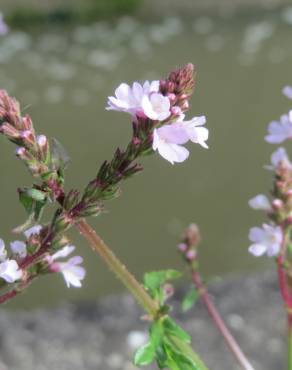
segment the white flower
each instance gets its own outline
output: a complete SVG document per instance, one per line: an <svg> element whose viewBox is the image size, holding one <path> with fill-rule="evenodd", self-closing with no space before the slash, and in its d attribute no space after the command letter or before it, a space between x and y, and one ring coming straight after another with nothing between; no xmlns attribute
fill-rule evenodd
<svg viewBox="0 0 292 370"><path fill-rule="evenodd" d="M51 256L48 256L44 259L48 262L50 270L54 272L61 272L68 288L71 286L77 287L81 287L81 280L83 280L86 274L86 270L81 266L79 266L83 261L82 257L79 256L75 256L64 262L55 261L57 260L55 259L67 257L71 253L72 253L76 246L67 245L57 252Z"/></svg>
<svg viewBox="0 0 292 370"><path fill-rule="evenodd" d="M251 228L249 234L249 238L253 243L249 248L250 253L257 257L267 253L267 256L272 257L278 255L279 251L280 251L281 245L283 238L281 227L277 226L272 226L264 223L262 228L256 227Z"/></svg>
<svg viewBox="0 0 292 370"><path fill-rule="evenodd" d="M22 271L20 270L18 265L16 261L7 259L3 262L0 263L0 277L6 281L6 282L11 283L15 282L17 280L21 279L22 275Z"/></svg>
<svg viewBox="0 0 292 370"><path fill-rule="evenodd" d="M288 155L285 149L286 148L281 147L276 150L276 151L272 153L271 158L271 165L269 165L265 166L266 169L273 170L277 170L277 169L280 165L285 167L288 168L292 168L292 164L289 159Z"/></svg>
<svg viewBox="0 0 292 370"><path fill-rule="evenodd" d="M289 112L289 113L280 117L280 121L273 121L269 124L268 129L268 133L269 133L265 138L266 141L270 143L275 144L281 143L286 140L292 138L292 111Z"/></svg>
<svg viewBox="0 0 292 370"><path fill-rule="evenodd" d="M166 125L154 130L153 135L153 150L157 150L162 157L167 160L172 164L176 162L182 162L187 159L189 155L189 151L181 145L187 142L189 138L186 132L180 125L173 124L171 125Z"/></svg>
<svg viewBox="0 0 292 370"><path fill-rule="evenodd" d="M187 121L181 121L181 125L183 126L192 142L200 144L203 148L208 148L208 145L206 143L207 139L208 141L209 132L207 128L203 127L200 126L203 126L206 122L206 117L204 116L201 116L197 117L193 117L191 120Z"/></svg>
<svg viewBox="0 0 292 370"><path fill-rule="evenodd" d="M142 103L143 113L149 118L153 120L157 120L162 121L169 117L171 113L170 110L170 103L169 98L159 93L151 93L153 94L143 96Z"/></svg>
<svg viewBox="0 0 292 370"><path fill-rule="evenodd" d="M53 261L59 258L64 258L68 256L70 254L75 250L75 246L71 245L67 245L61 249L51 256L50 257L51 260Z"/></svg>
<svg viewBox="0 0 292 370"><path fill-rule="evenodd" d="M248 203L250 207L256 210L261 210L268 211L268 212L272 210L272 208L271 204L269 200L266 195L260 194L254 197L255 198L250 199Z"/></svg>
<svg viewBox="0 0 292 370"><path fill-rule="evenodd" d="M14 241L10 243L10 247L13 254L17 256L18 258L22 259L26 257L27 256L27 252L26 243L25 243L21 241Z"/></svg>
<svg viewBox="0 0 292 370"><path fill-rule="evenodd" d="M6 250L4 241L1 238L0 240L0 262L4 262L2 261L6 260L7 256L7 250Z"/></svg>
<svg viewBox="0 0 292 370"><path fill-rule="evenodd" d="M147 81L142 85L135 81L131 87L125 83L120 84L115 91L115 96L108 97L108 103L107 110L112 110L126 112L130 114L135 118L137 116L145 116L151 119L162 121L171 115L170 108L170 103L169 98L162 95L159 91L159 81L153 81L151 82Z"/></svg>
<svg viewBox="0 0 292 370"><path fill-rule="evenodd" d="M292 86L285 86L282 90L282 92L288 99L292 99Z"/></svg>
<svg viewBox="0 0 292 370"><path fill-rule="evenodd" d="M58 263L59 267L59 271L62 273L68 288L72 285L74 287L80 287L82 286L81 282L84 278L86 274L86 273L85 269L81 266L77 266L79 265L83 262L83 258L80 256L75 256L71 258L66 262L62 263L62 262Z"/></svg>
<svg viewBox="0 0 292 370"><path fill-rule="evenodd" d="M30 228L25 231L24 230L24 234L28 240L32 235L38 235L40 232L42 228L42 226L40 225L36 225Z"/></svg>

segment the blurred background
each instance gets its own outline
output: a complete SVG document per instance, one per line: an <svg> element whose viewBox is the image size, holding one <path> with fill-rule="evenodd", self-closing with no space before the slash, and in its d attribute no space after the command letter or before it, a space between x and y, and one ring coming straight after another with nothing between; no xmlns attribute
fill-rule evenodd
<svg viewBox="0 0 292 370"><path fill-rule="evenodd" d="M32 116L37 131L58 139L65 147L73 160L67 172L67 187L84 187L95 174L103 160L110 159L115 148L126 145L131 133L129 116L114 112L105 112L106 99L118 84L135 80L158 79L167 75L169 71L188 62L194 63L198 71L196 89L191 102L189 116L206 114L210 132L209 151L192 144L190 158L185 164L172 166L156 154L143 160L145 171L122 185L123 193L120 198L106 205L108 212L91 222L98 232L136 275L141 278L144 271L167 268L184 269L175 248L181 233L187 223L195 221L200 226L203 237L200 251L202 269L208 277L248 272L272 267L272 263L266 259L254 259L247 253L249 228L262 222L264 216L249 209L247 203L252 196L267 191L271 185L271 174L263 168L275 148L263 140L268 122L290 109L292 104L280 94L284 84L292 84L292 7L290 1L220 0L82 0L0 0L0 8L10 32L0 37L0 87L19 99L25 111ZM87 275L82 289L67 289L60 274L40 279L23 295L9 305L14 308L52 306L63 300L87 300L120 291L122 286L93 253L76 232L70 231L70 237L85 260ZM1 206L1 236L7 243L15 237L8 231L23 222L25 215L17 199L17 187L31 185L31 179L20 162L15 159L13 146L1 136L0 140Z"/></svg>

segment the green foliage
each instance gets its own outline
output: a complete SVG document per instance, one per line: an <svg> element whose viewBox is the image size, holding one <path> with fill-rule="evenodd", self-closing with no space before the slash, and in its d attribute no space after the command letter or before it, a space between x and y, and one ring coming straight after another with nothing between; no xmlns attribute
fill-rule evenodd
<svg viewBox="0 0 292 370"><path fill-rule="evenodd" d="M22 26L43 25L54 23L70 23L84 21L94 21L104 19L109 19L113 17L125 14L130 14L134 12L142 2L144 0L84 0L81 2L77 1L60 3L56 4L49 4L46 8L34 4L30 6L23 6L20 2L5 13L7 14L6 18L9 25L16 26Z"/></svg>
<svg viewBox="0 0 292 370"><path fill-rule="evenodd" d="M21 203L25 209L28 215L28 218L23 225L18 226L13 230L17 233L21 233L24 230L29 227L33 224L39 222L42 215L43 210L48 200L46 193L40 190L33 188L18 189L19 194L19 198Z"/></svg>
<svg viewBox="0 0 292 370"><path fill-rule="evenodd" d="M168 316L165 316L153 322L150 328L150 334L148 342L137 350L134 357L134 364L138 366L144 366L149 364L156 360L157 364L160 369L183 370L203 370L203 368L188 355L187 351L183 351L178 344L178 341L184 343L189 344L191 339L188 333L187 333Z"/></svg>
<svg viewBox="0 0 292 370"><path fill-rule="evenodd" d="M145 273L144 278L144 285L145 287L149 292L153 299L157 300L162 306L165 302L166 298L163 286L165 283L171 280L177 279L181 277L181 273L178 271L170 269L167 270L150 272L149 273Z"/></svg>
<svg viewBox="0 0 292 370"><path fill-rule="evenodd" d="M186 295L183 300L182 305L182 310L185 312L189 310L194 306L197 301L199 297L199 293L197 289L193 287L192 287Z"/></svg>

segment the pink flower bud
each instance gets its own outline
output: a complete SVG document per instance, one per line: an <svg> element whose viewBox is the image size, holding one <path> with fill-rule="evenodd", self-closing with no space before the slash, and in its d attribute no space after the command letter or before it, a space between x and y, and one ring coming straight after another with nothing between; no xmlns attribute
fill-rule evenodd
<svg viewBox="0 0 292 370"><path fill-rule="evenodd" d="M272 202L272 206L275 210L279 210L283 208L283 201L280 199L274 199Z"/></svg>
<svg viewBox="0 0 292 370"><path fill-rule="evenodd" d="M22 120L23 126L25 130L32 131L32 122L31 118L27 115L26 116L22 118Z"/></svg>
<svg viewBox="0 0 292 370"><path fill-rule="evenodd" d="M26 152L27 152L25 148L24 147L20 147L16 149L16 154L19 158L24 159L26 159Z"/></svg>
<svg viewBox="0 0 292 370"><path fill-rule="evenodd" d="M182 104L182 110L187 110L189 108L189 104L187 100L183 102L185 103Z"/></svg>
<svg viewBox="0 0 292 370"><path fill-rule="evenodd" d="M176 116L179 116L181 113L182 112L180 107L176 106L175 106L171 108L171 113Z"/></svg>
<svg viewBox="0 0 292 370"><path fill-rule="evenodd" d="M37 142L40 147L45 147L47 143L47 137L44 135L38 135L37 138Z"/></svg>
<svg viewBox="0 0 292 370"><path fill-rule="evenodd" d="M190 261L194 261L197 255L196 251L192 249L190 250L186 253L186 258Z"/></svg>
<svg viewBox="0 0 292 370"><path fill-rule="evenodd" d="M30 138L32 134L31 130L25 130L21 132L21 138L26 139Z"/></svg>
<svg viewBox="0 0 292 370"><path fill-rule="evenodd" d="M176 95L173 93L168 93L167 96L171 103L173 103L176 99Z"/></svg>
<svg viewBox="0 0 292 370"><path fill-rule="evenodd" d="M187 248L188 248L186 244L185 243L181 243L177 245L178 250L182 252L186 252Z"/></svg>
<svg viewBox="0 0 292 370"><path fill-rule="evenodd" d="M137 137L133 137L132 141L135 146L137 146L141 144L141 140Z"/></svg>

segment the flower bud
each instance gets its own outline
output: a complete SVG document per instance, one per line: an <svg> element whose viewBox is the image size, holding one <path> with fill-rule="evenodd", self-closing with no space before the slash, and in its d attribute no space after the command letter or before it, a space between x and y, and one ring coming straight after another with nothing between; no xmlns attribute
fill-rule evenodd
<svg viewBox="0 0 292 370"><path fill-rule="evenodd" d="M47 142L47 137L44 135L38 135L37 138L37 142L40 147L44 147L46 146L48 141Z"/></svg>
<svg viewBox="0 0 292 370"><path fill-rule="evenodd" d="M171 108L171 113L176 116L179 116L182 112L180 107L179 106L175 106Z"/></svg>
<svg viewBox="0 0 292 370"><path fill-rule="evenodd" d="M171 103L174 103L176 99L176 95L173 93L168 93L167 96Z"/></svg>
<svg viewBox="0 0 292 370"><path fill-rule="evenodd" d="M187 246L185 243L181 243L177 245L178 250L182 252L186 252L188 247Z"/></svg>
<svg viewBox="0 0 292 370"><path fill-rule="evenodd" d="M283 201L280 199L274 199L272 202L272 206L274 210L279 210L283 208Z"/></svg>
<svg viewBox="0 0 292 370"><path fill-rule="evenodd" d="M197 255L196 251L194 249L190 249L186 254L186 256L187 260L192 261L194 261L196 259Z"/></svg>

